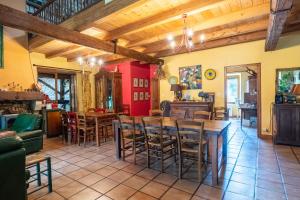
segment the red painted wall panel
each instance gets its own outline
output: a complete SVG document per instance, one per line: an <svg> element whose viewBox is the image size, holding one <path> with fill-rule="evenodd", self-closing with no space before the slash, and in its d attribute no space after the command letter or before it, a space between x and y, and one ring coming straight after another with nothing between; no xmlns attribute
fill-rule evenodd
<svg viewBox="0 0 300 200"><path fill-rule="evenodd" d="M138 101L134 101L133 96L134 92L139 92L137 93L144 92L142 93L148 92L151 96L150 92L151 92L150 88L151 84L150 82L152 77L155 75L156 66L154 65L145 64L141 64L138 62L124 62L124 63L105 66L104 69L110 71L114 71L117 65L119 70L122 74L122 88L123 104L129 104L130 106L130 114L133 116L145 116L149 114L150 106L151 108L151 103L150 98L147 100ZM148 81L148 86L147 88L143 87L142 88L138 87L133 87L133 78L143 79L143 80L147 79Z"/></svg>

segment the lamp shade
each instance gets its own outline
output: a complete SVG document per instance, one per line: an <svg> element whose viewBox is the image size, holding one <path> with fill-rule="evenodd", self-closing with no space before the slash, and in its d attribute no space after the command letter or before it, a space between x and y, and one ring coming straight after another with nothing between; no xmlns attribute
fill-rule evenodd
<svg viewBox="0 0 300 200"><path fill-rule="evenodd" d="M300 95L300 84L294 84L292 88L291 93L294 95Z"/></svg>
<svg viewBox="0 0 300 200"><path fill-rule="evenodd" d="M172 91L177 92L182 90L181 85L177 84L172 84L171 87L170 91Z"/></svg>

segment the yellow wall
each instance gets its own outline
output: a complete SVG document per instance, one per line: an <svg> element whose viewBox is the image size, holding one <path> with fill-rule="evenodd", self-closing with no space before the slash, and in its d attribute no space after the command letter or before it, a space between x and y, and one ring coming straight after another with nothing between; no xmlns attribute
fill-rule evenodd
<svg viewBox="0 0 300 200"><path fill-rule="evenodd" d="M224 106L224 67L235 65L257 63L261 63L261 74L262 78L261 89L262 113L262 130L269 129L270 121L270 106L273 101L274 103L275 89L276 68L300 67L300 32L296 32L281 38L278 45L278 50L271 52L265 52L264 49L265 40L229 46L207 50L178 55L165 58L165 66L164 68L168 75L173 75L178 77L179 72L178 69L180 67L200 64L202 65L203 85L203 91L210 92L215 92L216 96L216 106ZM160 93L161 100L173 100L173 92L170 91L170 85L167 80L161 80L160 84L161 88L161 95ZM203 73L208 68L216 69L217 75L216 79L210 81L205 79ZM188 90L194 99L199 99L198 94L199 90Z"/></svg>

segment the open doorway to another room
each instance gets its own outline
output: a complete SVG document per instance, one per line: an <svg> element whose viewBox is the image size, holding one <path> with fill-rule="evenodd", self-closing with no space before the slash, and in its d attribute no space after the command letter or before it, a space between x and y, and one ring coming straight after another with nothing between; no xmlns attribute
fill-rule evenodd
<svg viewBox="0 0 300 200"><path fill-rule="evenodd" d="M240 124L241 128L248 128L255 129L260 137L261 131L261 116L260 85L260 64L245 64L247 65L229 66L225 67L225 106L228 110L230 120Z"/></svg>

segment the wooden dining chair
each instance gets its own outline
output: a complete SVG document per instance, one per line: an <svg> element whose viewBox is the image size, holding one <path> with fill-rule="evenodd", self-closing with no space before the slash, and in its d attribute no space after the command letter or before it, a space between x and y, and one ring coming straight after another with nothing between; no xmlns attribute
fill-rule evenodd
<svg viewBox="0 0 300 200"><path fill-rule="evenodd" d="M96 112L96 109L94 108L88 108L87 112Z"/></svg>
<svg viewBox="0 0 300 200"><path fill-rule="evenodd" d="M72 143L76 144L77 142L77 116L76 112L69 112L67 113L68 115L69 124L68 124L71 134L71 143Z"/></svg>
<svg viewBox="0 0 300 200"><path fill-rule="evenodd" d="M101 113L105 113L106 111L106 109L104 108L97 108L96 107L95 112Z"/></svg>
<svg viewBox="0 0 300 200"><path fill-rule="evenodd" d="M84 113L78 113L77 116L77 131L78 129L77 138L78 144L79 146L82 138L83 140L84 147L86 144L86 142L89 138L89 140L95 138L95 126L94 124L90 124L88 119L86 117Z"/></svg>
<svg viewBox="0 0 300 200"><path fill-rule="evenodd" d="M152 116L158 116L163 117L163 111L162 111L158 109L152 109L154 110L149 110L149 115Z"/></svg>
<svg viewBox="0 0 300 200"><path fill-rule="evenodd" d="M164 161L172 157L176 160L177 144L175 139L169 136L167 132L163 129L163 120L162 118L152 117L144 117L142 119L144 130L146 144L147 158L147 167L150 168L151 164L151 158L155 158L160 160L161 164L161 171L163 174L164 170Z"/></svg>
<svg viewBox="0 0 300 200"><path fill-rule="evenodd" d="M185 162L184 159L192 160L197 162L198 170L198 176L199 180L202 180L202 168L205 164L206 167L207 154L205 159L204 153L208 154L208 143L206 139L204 139L204 122L198 122L191 120L178 120L176 121L177 131L178 152L179 158L179 173L178 175L180 179L182 178L183 174L182 169ZM206 149L206 152L203 150Z"/></svg>
<svg viewBox="0 0 300 200"><path fill-rule="evenodd" d="M217 120L227 120L227 112L225 107L215 107L214 110L214 119Z"/></svg>
<svg viewBox="0 0 300 200"><path fill-rule="evenodd" d="M69 120L68 115L66 111L61 111L60 113L61 119L62 135L62 141L65 142L68 140L69 130L70 132L69 127Z"/></svg>
<svg viewBox="0 0 300 200"><path fill-rule="evenodd" d="M122 115L128 115L129 117L130 113L130 105L128 104L123 104L122 107Z"/></svg>
<svg viewBox="0 0 300 200"><path fill-rule="evenodd" d="M110 138L114 138L114 135L112 125L112 121L116 119L116 117L112 115L113 116L102 118L104 119L100 120L99 125L103 127L103 136L102 136L105 142Z"/></svg>
<svg viewBox="0 0 300 200"><path fill-rule="evenodd" d="M177 109L179 110L175 109L172 109L170 113L170 117L172 117L178 119L185 119L186 115L186 111L185 110L181 110Z"/></svg>
<svg viewBox="0 0 300 200"><path fill-rule="evenodd" d="M194 111L193 114L193 119L202 119L211 120L211 112L205 111Z"/></svg>
<svg viewBox="0 0 300 200"><path fill-rule="evenodd" d="M135 118L136 117L132 117L125 115L121 115L117 117L119 121L120 125L121 135L121 145L122 157L124 161L127 156L133 155L134 159L134 164L136 164L136 159L137 155L145 150L145 145L144 136L141 132L136 129ZM126 155L127 150L128 151L132 152L132 153L126 156Z"/></svg>

